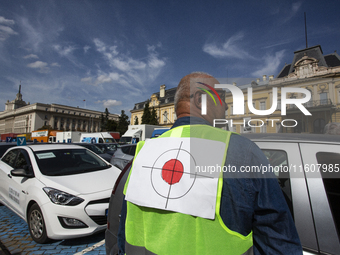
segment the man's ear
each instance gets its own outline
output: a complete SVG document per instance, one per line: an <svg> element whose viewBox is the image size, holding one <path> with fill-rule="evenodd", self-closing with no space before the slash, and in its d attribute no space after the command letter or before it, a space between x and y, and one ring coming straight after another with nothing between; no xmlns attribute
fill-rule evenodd
<svg viewBox="0 0 340 255"><path fill-rule="evenodd" d="M202 93L200 91L196 91L194 94L194 104L197 108L201 109L202 105Z"/></svg>

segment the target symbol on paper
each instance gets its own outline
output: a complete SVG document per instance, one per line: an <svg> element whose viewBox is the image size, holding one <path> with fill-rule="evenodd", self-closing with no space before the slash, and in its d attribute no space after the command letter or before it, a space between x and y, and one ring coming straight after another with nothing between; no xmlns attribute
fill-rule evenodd
<svg viewBox="0 0 340 255"><path fill-rule="evenodd" d="M166 199L166 203L165 208L167 207L168 201L174 199L178 199L184 196L189 193L195 183L196 179L199 175L195 172L196 166L196 161L192 154L188 151L182 148L182 141L179 147L180 148L170 149L164 152L157 158L152 166L142 166L150 169L150 177L152 186L154 191L160 196Z"/></svg>

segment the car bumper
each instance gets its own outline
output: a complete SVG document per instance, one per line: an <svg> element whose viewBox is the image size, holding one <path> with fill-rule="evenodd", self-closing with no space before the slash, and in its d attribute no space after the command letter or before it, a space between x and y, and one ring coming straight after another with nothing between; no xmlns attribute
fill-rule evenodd
<svg viewBox="0 0 340 255"><path fill-rule="evenodd" d="M45 222L47 234L49 238L58 240L59 239L64 239L75 238L90 235L95 233L106 229L107 221L107 215L106 215L109 204L110 190L105 192L98 193L95 195L87 196L81 198L86 199L82 203L76 206L63 206L51 203L47 203L41 207ZM68 218L73 219L80 221L86 225L86 227L78 228L80 227L63 227L58 217Z"/></svg>

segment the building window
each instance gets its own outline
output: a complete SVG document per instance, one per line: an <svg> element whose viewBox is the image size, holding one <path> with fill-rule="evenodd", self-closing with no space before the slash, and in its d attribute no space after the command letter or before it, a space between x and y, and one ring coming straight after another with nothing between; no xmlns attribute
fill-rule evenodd
<svg viewBox="0 0 340 255"><path fill-rule="evenodd" d="M281 100L279 100L281 99L277 100L277 110L281 110Z"/></svg>
<svg viewBox="0 0 340 255"><path fill-rule="evenodd" d="M58 112L58 109L56 109L56 112Z"/></svg>
<svg viewBox="0 0 340 255"><path fill-rule="evenodd" d="M48 108L44 109L47 111L48 111Z"/></svg>
<svg viewBox="0 0 340 255"><path fill-rule="evenodd" d="M168 119L168 114L166 110L163 115L164 116L164 120L163 123L166 124Z"/></svg>
<svg viewBox="0 0 340 255"><path fill-rule="evenodd" d="M260 128L260 132L263 133L267 133L267 129L266 126L267 128L266 124L263 124Z"/></svg>
<svg viewBox="0 0 340 255"><path fill-rule="evenodd" d="M260 110L266 110L266 106L264 101L260 102Z"/></svg>
<svg viewBox="0 0 340 255"><path fill-rule="evenodd" d="M311 90L310 89L306 89L310 92L311 96L311 98L306 104L307 107L312 107L313 105L313 95Z"/></svg>
<svg viewBox="0 0 340 255"><path fill-rule="evenodd" d="M327 100L328 102L327 97L327 92L322 92L324 93L320 93L320 105L323 105L328 103Z"/></svg>
<svg viewBox="0 0 340 255"><path fill-rule="evenodd" d="M48 119L48 115L45 115L45 119Z"/></svg>

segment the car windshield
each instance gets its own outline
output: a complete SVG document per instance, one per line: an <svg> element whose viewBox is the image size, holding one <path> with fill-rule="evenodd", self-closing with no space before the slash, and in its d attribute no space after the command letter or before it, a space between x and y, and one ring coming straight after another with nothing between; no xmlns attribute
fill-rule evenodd
<svg viewBox="0 0 340 255"><path fill-rule="evenodd" d="M121 137L120 139L120 143L131 143L132 137Z"/></svg>
<svg viewBox="0 0 340 255"><path fill-rule="evenodd" d="M105 143L115 143L116 142L114 138L103 138L105 139Z"/></svg>
<svg viewBox="0 0 340 255"><path fill-rule="evenodd" d="M34 152L36 160L40 170L43 175L52 176L58 176L78 174L95 171L107 169L112 166L108 164L91 152L85 149L57 149L55 150L49 150Z"/></svg>

